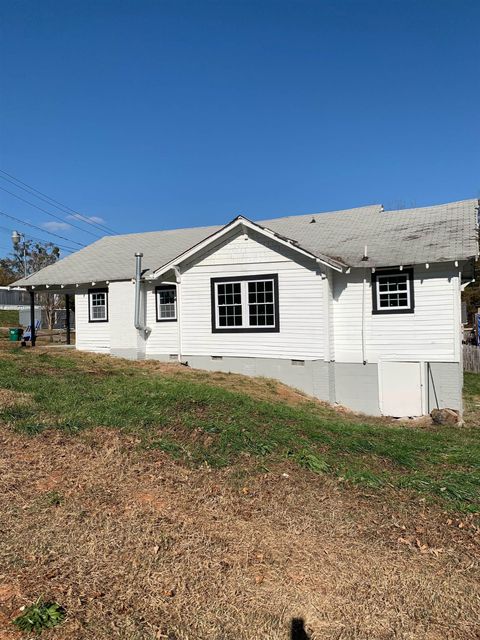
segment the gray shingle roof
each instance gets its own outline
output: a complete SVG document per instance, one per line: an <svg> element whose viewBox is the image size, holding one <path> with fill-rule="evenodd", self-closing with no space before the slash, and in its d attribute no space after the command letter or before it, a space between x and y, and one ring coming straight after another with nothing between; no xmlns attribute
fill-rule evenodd
<svg viewBox="0 0 480 640"><path fill-rule="evenodd" d="M291 216L259 221L258 224L295 241L303 248L316 255L325 255L354 267L365 266L389 266L468 259L478 255L478 238L476 220L478 200L467 200L435 206L395 211L383 211L381 204L336 212ZM105 237L54 264L16 283L21 286L32 285L56 285L131 279L134 275L134 253L140 251L144 253L143 266L150 271L158 269L223 227L211 226ZM369 261L362 260L365 245L367 245Z"/></svg>
<svg viewBox="0 0 480 640"><path fill-rule="evenodd" d="M478 201L474 199L433 206L384 212L380 207L368 207L338 212L314 215L315 223L311 225L312 215L284 217L260 222L274 231L298 241L301 246L314 253L319 250L333 258L339 258L352 267L371 266L391 266L467 259L478 255L477 211ZM366 244L369 261L362 261Z"/></svg>

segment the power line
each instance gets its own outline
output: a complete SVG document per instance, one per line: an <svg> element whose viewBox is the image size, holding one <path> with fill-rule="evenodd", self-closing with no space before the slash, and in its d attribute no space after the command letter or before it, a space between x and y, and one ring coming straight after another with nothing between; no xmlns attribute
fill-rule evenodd
<svg viewBox="0 0 480 640"><path fill-rule="evenodd" d="M3 251L9 253L13 253L13 251L11 247L9 248L2 246L0 246L0 251ZM71 251L62 250L62 253L71 253ZM57 244L56 246L58 246ZM58 248L60 248L59 246Z"/></svg>
<svg viewBox="0 0 480 640"><path fill-rule="evenodd" d="M77 211L31 186L5 171L0 168L0 173L4 174L15 181L9 180L3 176L0 176L3 179L32 195L65 212L70 212L76 215L80 219L86 223L105 231L112 233L117 234L118 232L103 224L93 221L87 216L85 216ZM20 184L15 184L16 182Z"/></svg>
<svg viewBox="0 0 480 640"><path fill-rule="evenodd" d="M46 213L51 216L76 228L86 233L99 237L95 234L76 225L50 212L45 210L37 205L26 200L2 187L0 188L4 191ZM44 198L23 187L11 180L0 175L0 178L31 195L46 203L59 209L65 213L69 212L45 198ZM80 214L70 215L70 217L81 221L91 226L96 230L105 231L110 232L106 228L104 229L99 225L90 221L90 220Z"/></svg>
<svg viewBox="0 0 480 640"><path fill-rule="evenodd" d="M23 234L30 239L42 242L52 242L49 240L45 240L44 238L40 238L33 236L29 234ZM77 251L78 249L61 244L57 243L55 243L58 247L73 251ZM0 225L0 230L8 232L10 234L12 233L12 229L11 227L7 227ZM49 233L44 230L41 230L45 233Z"/></svg>
<svg viewBox="0 0 480 640"><path fill-rule="evenodd" d="M19 223L36 229L44 233L48 234L77 245L83 248L85 245L78 242L65 237L50 231L45 230L38 226L15 217L0 210L0 214Z"/></svg>
<svg viewBox="0 0 480 640"><path fill-rule="evenodd" d="M15 182L0 175L1 178L32 195L52 206L52 205L66 213L70 212L75 214L77 218L92 226L111 233L117 234L118 232L105 225L92 220L90 217L84 215L46 194L31 186L5 171L0 168L0 172L12 178Z"/></svg>
<svg viewBox="0 0 480 640"><path fill-rule="evenodd" d="M26 238L32 240L43 243L46 242L53 244L53 242L49 240L45 240L44 238L40 238L33 236L29 234L24 234ZM69 252L74 252L79 250L77 248L69 247L65 245L55 242L54 245ZM8 232L10 234L13 229L6 227L0 225L0 230Z"/></svg>
<svg viewBox="0 0 480 640"><path fill-rule="evenodd" d="M98 239L102 237L88 230L82 228L74 224L69 222L67 223L64 219L59 216L48 211L12 192L5 188L0 186L1 190L26 203L41 211L65 224L66 224L79 230L84 233L87 233Z"/></svg>

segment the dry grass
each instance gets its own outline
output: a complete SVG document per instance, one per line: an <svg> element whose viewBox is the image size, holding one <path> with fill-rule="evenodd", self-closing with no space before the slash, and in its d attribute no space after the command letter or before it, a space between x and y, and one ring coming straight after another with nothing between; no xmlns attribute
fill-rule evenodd
<svg viewBox="0 0 480 640"><path fill-rule="evenodd" d="M31 398L28 394L8 389L0 388L0 411L2 410L11 408L20 405L20 406L28 404L31 402Z"/></svg>
<svg viewBox="0 0 480 640"><path fill-rule="evenodd" d="M314 638L323 640L372 639L434 640L478 638L480 613L478 531L471 516L457 518L427 504L419 497L387 489L372 493L285 464L265 474L252 473L249 458L234 468L219 470L185 468L161 452L140 450L134 436L99 429L72 436L53 431L30 438L3 427L1 432L0 617L2 639L22 637L9 624L21 605L28 604L41 594L64 605L69 613L66 623L45 635L62 639L183 640L242 640L287 638L292 617L303 617Z"/></svg>
<svg viewBox="0 0 480 640"><path fill-rule="evenodd" d="M74 433L51 428L30 436L18 431L25 411L35 411L37 423L53 424L47 395L58 389L69 371L72 382L84 380L61 411L69 413L90 389L104 383L106 391L120 383L125 375L173 381L180 388L183 381L242 392L260 401L297 407L299 417L317 409L326 421L340 419L349 427L365 420L340 409L336 412L274 381L220 373L212 374L163 363L127 363L104 356L89 356L75 352L49 357L56 350L40 349L15 354L12 345L3 345L4 377L12 388L0 388L0 411L9 417L0 426L0 640L26 639L10 624L21 608L41 597L58 602L67 609L67 622L43 635L60 640L270 640L288 637L292 618L302 617L314 640L471 640L480 638L480 532L475 515L456 515L443 503L413 490L395 490L389 481L377 487L347 482L331 473L317 475L288 460L261 458L241 448L233 463L221 469L176 462L161 449L145 449L142 430L91 427ZM188 427L185 418L157 431L195 446L197 437L206 451L217 434ZM18 389L32 389L32 394L15 390L7 371L17 366L22 378ZM201 420L206 406L196 399L188 419ZM480 393L471 379L471 421L478 421L474 405ZM389 442L389 420L369 418L367 423L385 427L385 442ZM386 455L376 461L386 470L397 468ZM282 416L280 411L272 416L273 423ZM269 472L258 471L267 462ZM416 424L410 437L418 437ZM50 379L48 387L37 384Z"/></svg>

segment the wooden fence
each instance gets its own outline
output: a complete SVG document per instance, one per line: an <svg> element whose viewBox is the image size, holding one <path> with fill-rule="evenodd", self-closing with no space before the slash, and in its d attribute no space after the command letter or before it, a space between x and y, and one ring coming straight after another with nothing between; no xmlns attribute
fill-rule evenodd
<svg viewBox="0 0 480 640"><path fill-rule="evenodd" d="M463 345L463 366L465 371L475 373L480 373L480 347L473 345Z"/></svg>

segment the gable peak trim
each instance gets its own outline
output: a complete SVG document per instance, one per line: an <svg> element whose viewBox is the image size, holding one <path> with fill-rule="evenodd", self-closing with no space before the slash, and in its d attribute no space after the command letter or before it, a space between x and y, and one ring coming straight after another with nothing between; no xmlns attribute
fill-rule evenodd
<svg viewBox="0 0 480 640"><path fill-rule="evenodd" d="M275 232L270 229L252 221L242 215L238 215L222 228L195 245L175 258L154 271L151 275L146 277L149 280L155 280L169 270L175 267L190 258L233 229L237 227L245 227L259 233L276 241L280 244L287 247L320 263L339 272L343 272L348 265L332 258L322 255L316 255L300 246L298 242Z"/></svg>

